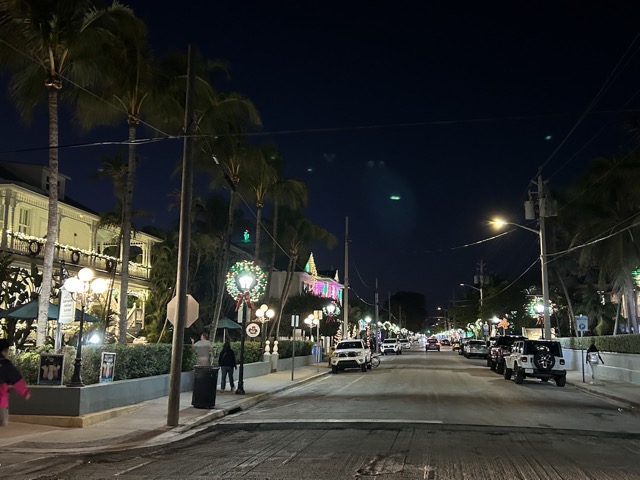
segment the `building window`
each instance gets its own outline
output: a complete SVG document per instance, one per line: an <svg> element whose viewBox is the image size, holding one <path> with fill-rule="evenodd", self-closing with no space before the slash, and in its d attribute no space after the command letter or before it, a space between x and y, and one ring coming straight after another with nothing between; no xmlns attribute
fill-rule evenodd
<svg viewBox="0 0 640 480"><path fill-rule="evenodd" d="M27 209L20 208L19 212L18 225L18 232L28 235L32 234L31 233L31 211Z"/></svg>

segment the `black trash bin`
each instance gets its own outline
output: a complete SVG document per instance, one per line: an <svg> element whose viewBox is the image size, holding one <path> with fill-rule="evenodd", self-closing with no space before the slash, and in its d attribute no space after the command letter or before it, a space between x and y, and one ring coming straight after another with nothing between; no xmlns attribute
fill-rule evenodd
<svg viewBox="0 0 640 480"><path fill-rule="evenodd" d="M192 405L196 408L210 409L215 407L217 381L219 368L211 366L198 366L200 365L194 367L194 381L192 399Z"/></svg>

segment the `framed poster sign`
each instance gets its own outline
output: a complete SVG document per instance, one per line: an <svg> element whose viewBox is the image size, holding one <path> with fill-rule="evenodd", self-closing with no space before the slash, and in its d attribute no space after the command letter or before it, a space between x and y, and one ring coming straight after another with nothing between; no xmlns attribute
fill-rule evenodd
<svg viewBox="0 0 640 480"><path fill-rule="evenodd" d="M59 386L62 385L64 368L64 355L60 354L40 354L40 365L37 384L40 385L55 385Z"/></svg>
<svg viewBox="0 0 640 480"><path fill-rule="evenodd" d="M101 357L101 367L100 372L99 383L105 383L112 382L114 378L114 372L116 356L116 353L102 352Z"/></svg>

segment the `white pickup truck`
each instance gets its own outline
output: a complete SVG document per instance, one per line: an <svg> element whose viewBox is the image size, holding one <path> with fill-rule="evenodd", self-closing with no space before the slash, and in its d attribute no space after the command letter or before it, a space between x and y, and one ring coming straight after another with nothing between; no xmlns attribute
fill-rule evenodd
<svg viewBox="0 0 640 480"><path fill-rule="evenodd" d="M350 339L341 341L336 345L331 358L331 363L332 373L336 374L341 370L348 368L359 368L364 372L371 368L371 350L366 346L364 341L360 339Z"/></svg>

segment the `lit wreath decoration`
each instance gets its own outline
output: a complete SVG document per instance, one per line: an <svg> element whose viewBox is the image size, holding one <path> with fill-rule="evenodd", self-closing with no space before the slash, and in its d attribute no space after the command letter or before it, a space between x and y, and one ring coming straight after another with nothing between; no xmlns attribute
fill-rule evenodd
<svg viewBox="0 0 640 480"><path fill-rule="evenodd" d="M231 267L227 273L225 284L228 292L233 298L237 300L237 309L241 305L244 300L247 304L251 309L251 302L257 301L265 293L267 281L266 273L252 261L245 260L237 262ZM250 273L255 279L255 284L248 293L240 291L237 285L238 277L245 272Z"/></svg>

